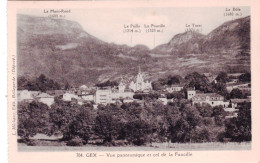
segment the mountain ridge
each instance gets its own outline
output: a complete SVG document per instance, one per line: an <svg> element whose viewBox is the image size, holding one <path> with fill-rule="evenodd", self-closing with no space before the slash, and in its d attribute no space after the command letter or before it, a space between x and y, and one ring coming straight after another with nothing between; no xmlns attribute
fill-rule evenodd
<svg viewBox="0 0 260 163"><path fill-rule="evenodd" d="M83 84L92 85L96 83L108 80L119 80L122 75L126 79L131 80L137 73L139 64L148 79L155 80L165 75L173 74L184 75L193 71L204 72L215 72L224 70L233 71L238 68L242 71L250 71L250 18L243 18L222 24L211 33L211 37L197 33L191 32L183 33L175 35L167 44L160 45L150 50L146 45L137 45L133 47L111 43L107 43L95 37L83 30L79 23L68 20L33 17L25 15L18 15L17 22L18 76L26 76L29 78L37 77L41 74L45 74L48 77L64 83L68 82L73 85L79 85ZM224 44L220 40L227 40ZM225 43L231 40L234 43ZM231 26L234 23L238 23L238 25ZM224 30L226 34L221 34ZM242 33L240 37L239 31ZM226 26L231 28L224 28Z"/></svg>

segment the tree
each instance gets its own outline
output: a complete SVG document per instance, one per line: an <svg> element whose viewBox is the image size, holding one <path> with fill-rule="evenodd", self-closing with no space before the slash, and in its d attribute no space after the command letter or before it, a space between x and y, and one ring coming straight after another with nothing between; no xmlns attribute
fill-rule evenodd
<svg viewBox="0 0 260 163"><path fill-rule="evenodd" d="M227 73L223 72L220 72L217 77L216 80L219 82L225 83L230 81L229 77L228 77Z"/></svg>
<svg viewBox="0 0 260 163"><path fill-rule="evenodd" d="M49 110L48 106L42 103L36 102L34 101L30 103L26 102L19 102L18 105L18 135L22 138L20 139L29 140L29 137L33 137L34 136L38 133L40 133L48 135L49 131L49 113L48 115Z"/></svg>
<svg viewBox="0 0 260 163"><path fill-rule="evenodd" d="M186 104L183 100L178 103L173 103L169 104L168 108L169 110L167 117L169 125L169 132L168 130L169 135L169 139L173 142L191 142L196 141L193 138L195 131L196 127L201 125L203 119L199 112L196 108Z"/></svg>
<svg viewBox="0 0 260 163"><path fill-rule="evenodd" d="M237 108L239 108L238 117L236 118L232 118L226 125L226 134L225 132L226 137L231 138L232 141L240 142L245 141L251 141L252 137L251 132L251 103L246 103L246 102L244 103Z"/></svg>
<svg viewBox="0 0 260 163"><path fill-rule="evenodd" d="M224 124L226 113L224 109L222 108L224 107L220 105L218 106L213 107L213 109L212 118L213 116L215 120L215 124L219 126L223 126Z"/></svg>
<svg viewBox="0 0 260 163"><path fill-rule="evenodd" d="M103 87L112 86L110 87L118 86L118 82L114 81L107 80L106 82L96 84L97 87Z"/></svg>
<svg viewBox="0 0 260 163"><path fill-rule="evenodd" d="M159 81L154 81L153 80L152 85L153 90L158 90L156 91L161 90L164 88L162 83Z"/></svg>
<svg viewBox="0 0 260 163"><path fill-rule="evenodd" d="M119 137L121 136L122 138L121 132L123 125L124 127L125 115L124 113L125 111L115 105L108 105L106 106L100 106L96 117L95 119L95 123L94 130L96 135L103 140L104 143L110 143L115 140Z"/></svg>
<svg viewBox="0 0 260 163"><path fill-rule="evenodd" d="M249 72L246 73L239 76L239 80L242 82L251 82L251 73L247 73Z"/></svg>
<svg viewBox="0 0 260 163"><path fill-rule="evenodd" d="M60 85L58 83L51 79L49 79L43 74L41 74L38 78L32 79L27 79L24 77L19 77L18 80L18 88L19 90L23 90L25 89L31 91L40 91L45 92L47 90L56 90L60 89Z"/></svg>
<svg viewBox="0 0 260 163"><path fill-rule="evenodd" d="M143 120L139 119L140 120L134 121L136 120L127 122L124 128L125 136L128 141L134 143L132 144L139 145L137 146L143 145L148 142L150 142L150 138L149 136L152 132L152 130L151 125L147 123Z"/></svg>
<svg viewBox="0 0 260 163"><path fill-rule="evenodd" d="M239 128L241 135L240 134L240 139L244 141L251 141L251 103L246 103L246 102L244 103L238 107L239 110L237 120L237 124Z"/></svg>
<svg viewBox="0 0 260 163"><path fill-rule="evenodd" d="M182 92L178 92L170 93L166 94L168 100L169 99L173 99L171 98L178 99L184 99L185 98L185 94L184 91L180 91Z"/></svg>
<svg viewBox="0 0 260 163"><path fill-rule="evenodd" d="M229 97L230 99L229 94L226 88L226 84L222 82L218 82L216 83L212 83L212 86L214 90L214 92L219 94L223 96L224 96L225 99L229 99Z"/></svg>
<svg viewBox="0 0 260 163"><path fill-rule="evenodd" d="M192 140L196 142L202 143L203 142L211 142L213 139L212 132L209 128L205 126L200 126L202 127L197 126L194 130L194 132L192 136Z"/></svg>
<svg viewBox="0 0 260 163"><path fill-rule="evenodd" d="M87 142L93 133L92 128L92 127L94 123L93 112L92 114L93 109L85 106L84 105L81 107L75 109L79 109L78 112L73 119L73 121L69 124L67 128L69 129L63 134L70 135L67 137L71 138L74 138L78 136L80 138L86 142Z"/></svg>
<svg viewBox="0 0 260 163"><path fill-rule="evenodd" d="M194 86L196 90L198 90L202 91L206 93L208 92L212 92L212 89L210 84L206 76L204 75L202 75L197 72L193 72L193 73L187 75L185 78L187 84L185 85L186 89L188 87L194 88Z"/></svg>
<svg viewBox="0 0 260 163"><path fill-rule="evenodd" d="M19 90L23 90L27 89L28 81L28 79L23 76L22 77L18 77L17 81L18 89Z"/></svg>
<svg viewBox="0 0 260 163"><path fill-rule="evenodd" d="M163 84L171 85L176 84L180 84L183 80L183 78L181 76L177 75L173 76L169 75L167 78L166 82Z"/></svg>
<svg viewBox="0 0 260 163"><path fill-rule="evenodd" d="M240 89L236 88L234 89L230 92L230 98L233 99L237 98L242 99L244 97L242 91Z"/></svg>
<svg viewBox="0 0 260 163"><path fill-rule="evenodd" d="M202 103L204 104L195 104L196 109L199 111L201 116L204 117L211 117L213 113L213 108L208 104Z"/></svg>
<svg viewBox="0 0 260 163"><path fill-rule="evenodd" d="M51 129L50 134L63 134L63 140L70 140L76 137L78 137L82 139L86 142L87 142L93 132L92 129L93 124L94 126L94 115L95 113L91 105L83 105L81 106L76 104L72 105L69 102L57 101L55 103L52 107L49 114L50 114Z"/></svg>

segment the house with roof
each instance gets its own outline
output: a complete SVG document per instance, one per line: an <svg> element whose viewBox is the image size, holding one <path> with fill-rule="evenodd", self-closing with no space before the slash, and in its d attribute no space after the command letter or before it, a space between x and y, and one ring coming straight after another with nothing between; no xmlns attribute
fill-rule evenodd
<svg viewBox="0 0 260 163"><path fill-rule="evenodd" d="M47 90L46 93L50 95L56 96L60 96L64 94L66 91L64 90Z"/></svg>
<svg viewBox="0 0 260 163"><path fill-rule="evenodd" d="M123 103L131 103L135 100L132 98L128 97L124 99L123 98Z"/></svg>
<svg viewBox="0 0 260 163"><path fill-rule="evenodd" d="M196 94L196 92L195 88L188 88L187 91L187 99L190 99L188 100L192 99L192 96L193 98Z"/></svg>
<svg viewBox="0 0 260 163"><path fill-rule="evenodd" d="M230 79L230 81L225 84L234 84L239 83L239 79Z"/></svg>
<svg viewBox="0 0 260 163"><path fill-rule="evenodd" d="M63 99L62 97L63 101L72 101L72 99L76 99L77 100L81 98L77 95L73 93L68 93L68 92L64 94L63 95Z"/></svg>
<svg viewBox="0 0 260 163"><path fill-rule="evenodd" d="M33 98L34 98L40 94L42 92L40 91L29 91Z"/></svg>
<svg viewBox="0 0 260 163"><path fill-rule="evenodd" d="M165 97L159 97L158 100L160 102L164 105L167 105L168 101L169 100Z"/></svg>
<svg viewBox="0 0 260 163"><path fill-rule="evenodd" d="M229 103L228 101L224 101L224 97L216 93L197 93L196 95L191 98L192 99L192 103L193 105L195 104L199 104L206 103L212 106L212 107L220 105L224 107L228 107Z"/></svg>
<svg viewBox="0 0 260 163"><path fill-rule="evenodd" d="M110 87L104 87L100 88L97 88L96 92L95 93L94 102L97 104L101 104L106 105L110 103L112 103L112 88Z"/></svg>
<svg viewBox="0 0 260 163"><path fill-rule="evenodd" d="M166 86L165 90L170 93L182 91L180 90L183 90L184 84L172 84L174 85Z"/></svg>
<svg viewBox="0 0 260 163"><path fill-rule="evenodd" d="M89 102L94 101L94 95L92 94L88 94L86 95L82 95L81 98L85 101Z"/></svg>
<svg viewBox="0 0 260 163"><path fill-rule="evenodd" d="M85 85L82 85L78 88L81 90L87 90L89 88Z"/></svg>
<svg viewBox="0 0 260 163"><path fill-rule="evenodd" d="M112 99L122 99L129 98L133 99L134 93L131 89L129 89L123 81L123 80L122 78L118 86L118 87L113 88L112 91L112 95L111 93Z"/></svg>
<svg viewBox="0 0 260 163"><path fill-rule="evenodd" d="M226 88L228 92L231 92L232 90L237 88L238 89L244 92L251 92L251 84L249 83L228 83L227 85L226 83Z"/></svg>
<svg viewBox="0 0 260 163"><path fill-rule="evenodd" d="M240 76L245 73L228 73L227 75L229 78L238 79L239 77Z"/></svg>
<svg viewBox="0 0 260 163"><path fill-rule="evenodd" d="M54 96L52 96L46 93L42 93L37 96L36 97L37 101L41 102L49 106L50 107L54 102Z"/></svg>
<svg viewBox="0 0 260 163"><path fill-rule="evenodd" d="M33 101L34 99L33 93L31 91L25 90L18 90L17 94L17 98L18 102L24 101L29 102Z"/></svg>
<svg viewBox="0 0 260 163"><path fill-rule="evenodd" d="M232 109L233 108L237 108L238 106L239 105L246 102L251 102L251 99L249 98L245 98L247 99L231 99L230 101Z"/></svg>

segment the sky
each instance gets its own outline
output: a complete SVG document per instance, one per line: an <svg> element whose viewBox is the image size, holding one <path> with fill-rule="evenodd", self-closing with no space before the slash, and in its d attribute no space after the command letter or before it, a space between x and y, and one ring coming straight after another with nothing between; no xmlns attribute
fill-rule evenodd
<svg viewBox="0 0 260 163"><path fill-rule="evenodd" d="M174 35L185 32L188 28L187 25L193 26L191 25L194 24L199 25L199 27L193 28L203 34L207 34L225 22L250 15L250 7L238 7L241 11L232 11L234 9L230 7L225 7L183 8L153 8L91 8L71 9L71 13L64 14L66 19L78 22L86 32L106 42L120 44L125 44L130 46L134 46L138 44L142 44L147 46L151 49L161 44L167 43L172 39ZM43 13L43 9L28 9L24 10L20 10L18 13L29 15L48 17L50 14ZM140 25L140 29L138 33L124 32L126 26L131 24L136 25L136 24ZM157 28L161 32L146 32L146 30L150 28L144 28L144 24L149 25L153 24L162 25L165 27ZM232 12L238 16L224 16L225 13L230 13ZM231 11L225 11L229 8ZM44 9L49 10L51 9Z"/></svg>

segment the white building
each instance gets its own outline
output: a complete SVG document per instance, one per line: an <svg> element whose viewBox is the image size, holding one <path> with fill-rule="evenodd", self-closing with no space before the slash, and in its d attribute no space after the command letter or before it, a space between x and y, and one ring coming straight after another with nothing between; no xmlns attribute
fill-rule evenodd
<svg viewBox="0 0 260 163"><path fill-rule="evenodd" d="M54 102L54 96L52 96L46 93L41 93L41 94L36 97L36 98L38 101L43 103L49 106L50 107Z"/></svg>
<svg viewBox="0 0 260 163"><path fill-rule="evenodd" d="M165 97L159 97L158 100L159 101L164 105L167 105L168 101L169 100Z"/></svg>
<svg viewBox="0 0 260 163"><path fill-rule="evenodd" d="M81 98L79 96L72 93L68 93L68 92L64 94L63 95L63 101L71 101L72 99L73 98L78 100Z"/></svg>
<svg viewBox="0 0 260 163"><path fill-rule="evenodd" d="M134 92L128 89L126 89L126 85L122 82L124 81L122 79L121 81L117 88L106 87L104 88L97 88L94 98L94 102L97 104L103 104L105 105L111 103L116 103L120 98L121 100L128 99L133 99L134 93Z"/></svg>
<svg viewBox="0 0 260 163"><path fill-rule="evenodd" d="M78 88L81 90L85 90L89 88L85 85L82 85Z"/></svg>
<svg viewBox="0 0 260 163"><path fill-rule="evenodd" d="M134 92L129 89L126 89L126 83L125 85L123 81L121 78L121 82L119 84L117 89L112 89L112 95L111 93L112 99L122 99L129 98L133 99L134 93Z"/></svg>
<svg viewBox="0 0 260 163"><path fill-rule="evenodd" d="M97 104L101 104L105 105L111 103L112 103L112 91L111 87L105 87L103 88L97 88L95 95L94 102Z"/></svg>
<svg viewBox="0 0 260 163"><path fill-rule="evenodd" d="M230 79L230 81L225 84L234 84L239 83L239 79Z"/></svg>
<svg viewBox="0 0 260 163"><path fill-rule="evenodd" d="M192 103L193 105L197 103L200 104L206 103L212 106L212 107L220 105L224 107L228 107L229 103L229 102L224 101L224 97L218 94L214 93L196 93L198 94L194 94L196 95L192 97Z"/></svg>
<svg viewBox="0 0 260 163"><path fill-rule="evenodd" d="M136 81L131 81L130 86L129 84L129 88L133 90L135 92L140 91L142 92L146 90L152 90L152 86L151 82L147 80L145 81L140 69L140 65L139 67L139 71L135 80Z"/></svg>
<svg viewBox="0 0 260 163"><path fill-rule="evenodd" d="M131 103L135 100L132 98L128 97L124 99L123 98L123 103Z"/></svg>
<svg viewBox="0 0 260 163"><path fill-rule="evenodd" d="M90 101L88 102L93 101L94 101L94 95L90 94L86 95L81 96L84 101Z"/></svg>
<svg viewBox="0 0 260 163"><path fill-rule="evenodd" d="M247 98L248 99L232 99L230 100L231 104L232 109L233 108L237 108L239 104L241 104L245 102L251 102L251 100Z"/></svg>
<svg viewBox="0 0 260 163"><path fill-rule="evenodd" d="M242 91L249 92L251 91L250 83L239 83L241 84L237 83L233 83L231 84L227 84L226 87L227 91L230 92L234 89L236 89L236 88Z"/></svg>
<svg viewBox="0 0 260 163"><path fill-rule="evenodd" d="M196 93L195 88L188 88L187 91L187 99L190 99L196 95Z"/></svg>
<svg viewBox="0 0 260 163"><path fill-rule="evenodd" d="M183 85L179 84L173 84L175 85L168 86L166 87L166 91L170 93L182 91L180 90L183 90Z"/></svg>
<svg viewBox="0 0 260 163"><path fill-rule="evenodd" d="M22 101L26 101L30 102L34 100L33 93L29 92L31 91L25 90L19 90L17 94L17 98L18 102Z"/></svg>

